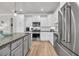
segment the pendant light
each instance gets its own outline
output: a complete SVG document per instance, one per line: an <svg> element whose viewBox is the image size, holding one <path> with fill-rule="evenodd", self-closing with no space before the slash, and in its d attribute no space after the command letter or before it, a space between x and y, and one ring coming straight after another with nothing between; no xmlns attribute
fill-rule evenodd
<svg viewBox="0 0 79 59"><path fill-rule="evenodd" d="M16 9L16 3L15 1L15 5L14 9L15 7L14 16L17 16Z"/></svg>

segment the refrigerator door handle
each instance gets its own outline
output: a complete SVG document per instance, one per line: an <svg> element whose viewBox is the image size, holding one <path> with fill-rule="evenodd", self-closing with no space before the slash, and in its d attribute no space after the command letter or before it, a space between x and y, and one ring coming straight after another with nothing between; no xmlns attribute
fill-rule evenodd
<svg viewBox="0 0 79 59"><path fill-rule="evenodd" d="M72 19L74 26L74 40L73 51L75 50L76 38L76 27L75 18L72 10L71 9Z"/></svg>
<svg viewBox="0 0 79 59"><path fill-rule="evenodd" d="M67 27L67 24L66 21L67 21L65 17L65 41L66 43L71 43L71 34L70 33L72 33L70 32L70 29L66 29L70 27ZM67 5L65 13L68 13L69 12L70 13L70 20L71 20L71 6ZM70 9L68 10L68 9ZM69 11L70 11L70 12ZM71 21L70 22L71 22ZM70 23L71 24L71 23ZM70 26L70 25L69 26ZM67 31L67 32L66 32ZM67 37L67 38L66 38Z"/></svg>
<svg viewBox="0 0 79 59"><path fill-rule="evenodd" d="M64 35L65 33L65 35L64 39L61 40L66 41L66 18L64 17L62 11L61 13L61 9L60 12L62 16L62 20L64 21L65 25L65 30L64 28L65 32Z"/></svg>
<svg viewBox="0 0 79 59"><path fill-rule="evenodd" d="M67 43L71 43L71 35L70 32L71 34L70 30L72 29L69 29L68 34L68 36ZM66 11L68 12L69 10L70 15L70 19L69 17L70 21L69 19L70 23L71 24L71 6L68 5L67 8L70 9ZM71 28L71 25L70 26L69 24L70 28Z"/></svg>

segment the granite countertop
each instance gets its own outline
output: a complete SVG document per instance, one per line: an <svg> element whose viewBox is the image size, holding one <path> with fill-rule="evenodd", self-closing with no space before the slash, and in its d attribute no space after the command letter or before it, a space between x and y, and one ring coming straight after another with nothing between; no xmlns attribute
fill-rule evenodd
<svg viewBox="0 0 79 59"><path fill-rule="evenodd" d="M31 33L14 33L13 35L5 37L1 39L0 40L0 47L7 44L20 38L24 36L26 36L30 34Z"/></svg>

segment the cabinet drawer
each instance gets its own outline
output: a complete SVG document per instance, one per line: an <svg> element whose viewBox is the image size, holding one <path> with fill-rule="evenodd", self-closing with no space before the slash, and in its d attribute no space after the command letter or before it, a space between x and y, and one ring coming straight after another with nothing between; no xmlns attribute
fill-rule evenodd
<svg viewBox="0 0 79 59"><path fill-rule="evenodd" d="M20 46L19 46L15 49L12 51L11 55L14 56L22 56L23 52L22 47L23 49L22 44L24 43L20 44Z"/></svg>
<svg viewBox="0 0 79 59"><path fill-rule="evenodd" d="M23 42L23 38L21 39L20 39L17 41L13 43L12 44L11 49L13 50L14 49Z"/></svg>
<svg viewBox="0 0 79 59"><path fill-rule="evenodd" d="M6 46L0 50L0 56L3 56L10 55L10 45L8 45Z"/></svg>

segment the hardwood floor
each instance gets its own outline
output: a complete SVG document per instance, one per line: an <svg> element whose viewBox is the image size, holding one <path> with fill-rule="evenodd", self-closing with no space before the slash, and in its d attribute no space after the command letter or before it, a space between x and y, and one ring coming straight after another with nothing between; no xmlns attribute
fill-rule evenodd
<svg viewBox="0 0 79 59"><path fill-rule="evenodd" d="M32 44L32 48L30 49L29 56L57 56L57 54L51 44L47 41L33 41Z"/></svg>

